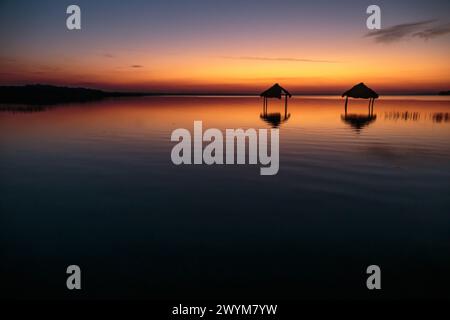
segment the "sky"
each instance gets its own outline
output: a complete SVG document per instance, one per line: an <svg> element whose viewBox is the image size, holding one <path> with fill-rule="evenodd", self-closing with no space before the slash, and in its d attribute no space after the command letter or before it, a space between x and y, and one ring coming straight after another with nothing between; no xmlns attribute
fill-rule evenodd
<svg viewBox="0 0 450 320"><path fill-rule="evenodd" d="M450 2L437 0L417 1L361 1L239 0L213 1L209 0L119 1L110 0L86 1L82 0L62 1L44 1L0 0L0 85L17 85L39 83L97 88L109 90L143 91L175 93L259 93L277 81L292 92L308 94L339 93L362 81L380 93L427 93L450 89L450 17ZM376 3L381 9L381 31L371 31L366 28L366 7ZM76 3L81 9L81 30L67 30L66 25L66 7Z"/></svg>

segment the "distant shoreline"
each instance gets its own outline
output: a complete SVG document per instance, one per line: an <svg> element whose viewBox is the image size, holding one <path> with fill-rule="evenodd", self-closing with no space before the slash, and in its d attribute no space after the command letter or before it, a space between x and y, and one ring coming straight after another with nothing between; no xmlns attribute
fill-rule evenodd
<svg viewBox="0 0 450 320"><path fill-rule="evenodd" d="M83 88L63 87L38 84L40 85L10 86L0 86L0 103L18 104L37 105L47 105L74 102L86 102L98 100L111 97L131 97L152 95L147 93L127 92L109 92L100 90Z"/></svg>
<svg viewBox="0 0 450 320"><path fill-rule="evenodd" d="M219 96L228 97L226 96L258 97L260 94L252 93L216 93L188 92L184 93L144 92L132 92L106 91L86 88L68 87L63 87L57 86L36 84L38 85L10 86L0 86L0 103L5 104L47 105L75 102L86 102L105 99L105 98L126 97L160 96L190 96L188 97L203 96L208 97ZM443 91L436 93L421 93L399 94L382 94L385 96L442 96L450 95L450 91ZM300 96L335 96L341 94L335 93L313 93L303 92L300 94L293 94Z"/></svg>

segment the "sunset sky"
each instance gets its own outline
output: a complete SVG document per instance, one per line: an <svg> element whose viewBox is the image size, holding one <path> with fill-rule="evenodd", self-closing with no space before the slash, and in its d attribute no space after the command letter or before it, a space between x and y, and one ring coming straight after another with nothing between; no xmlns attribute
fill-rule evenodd
<svg viewBox="0 0 450 320"><path fill-rule="evenodd" d="M252 93L261 91L273 83L278 82L295 93L337 93L362 81L381 93L420 93L450 90L450 17L450 4L449 0L437 1L299 1L234 0L222 1L169 0L161 1L5 1L0 2L0 36L2 47L0 54L0 85L39 83L89 87L113 90L204 93ZM382 30L368 35L366 7L374 3L381 7ZM82 30L70 31L66 29L66 9L71 3L81 6Z"/></svg>

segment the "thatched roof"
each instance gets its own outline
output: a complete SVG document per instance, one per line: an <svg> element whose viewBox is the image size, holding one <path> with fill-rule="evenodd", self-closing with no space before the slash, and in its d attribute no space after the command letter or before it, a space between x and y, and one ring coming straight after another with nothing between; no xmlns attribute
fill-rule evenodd
<svg viewBox="0 0 450 320"><path fill-rule="evenodd" d="M342 94L342 97L347 96L347 97L358 98L368 99L371 98L378 98L379 96L377 93L368 87L363 83L359 83L353 87Z"/></svg>
<svg viewBox="0 0 450 320"><path fill-rule="evenodd" d="M277 83L271 87L260 94L261 97L272 98L276 98L281 99L282 94L286 94L287 96L292 97L292 96L287 90L283 88Z"/></svg>

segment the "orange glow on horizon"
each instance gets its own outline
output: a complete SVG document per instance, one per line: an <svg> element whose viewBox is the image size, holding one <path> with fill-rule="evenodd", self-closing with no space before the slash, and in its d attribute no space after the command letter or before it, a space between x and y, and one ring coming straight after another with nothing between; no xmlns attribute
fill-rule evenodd
<svg viewBox="0 0 450 320"><path fill-rule="evenodd" d="M276 82L280 83L292 92L331 93L338 93L359 82L364 82L379 92L434 92L450 89L450 67L445 49L450 47L448 43L440 43L438 47L445 50L437 50L436 46L427 48L423 41L389 46L374 44L365 39L355 41L347 40L338 45L332 40L325 42L314 42L305 49L299 44L292 44L280 48L270 47L262 51L260 43L253 43L254 50L250 49L252 44L246 43L239 53L229 47L209 48L202 46L191 48L182 54L178 53L169 54L165 51L154 51L150 48L131 53L119 50L116 56L110 57L91 53L64 55L42 55L20 57L10 60L0 60L0 84L48 83L57 85L80 86L111 90L165 92L246 93L257 93ZM313 61L283 60L283 57L314 57Z"/></svg>

